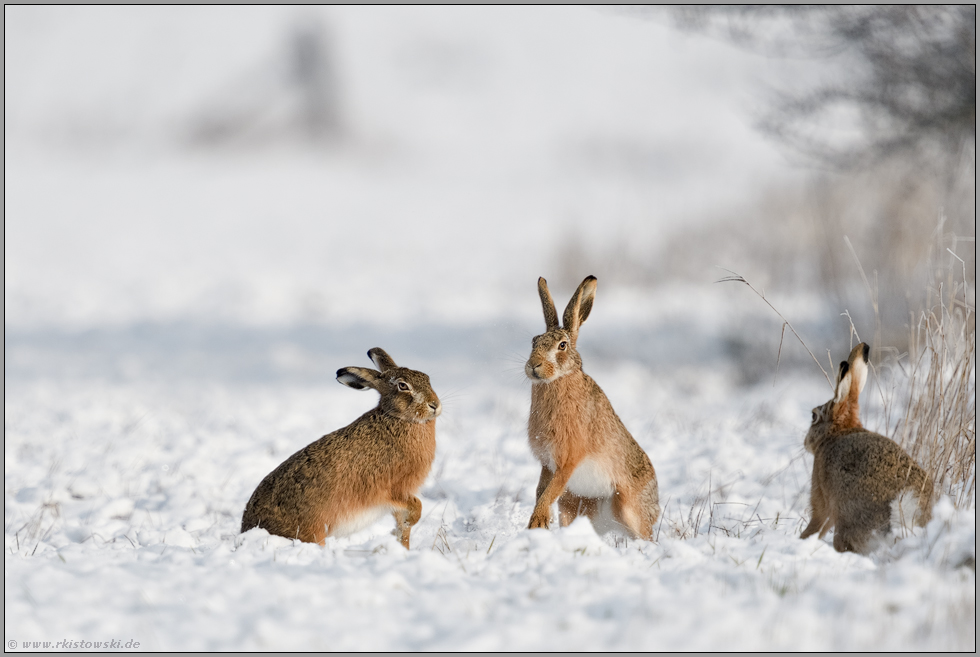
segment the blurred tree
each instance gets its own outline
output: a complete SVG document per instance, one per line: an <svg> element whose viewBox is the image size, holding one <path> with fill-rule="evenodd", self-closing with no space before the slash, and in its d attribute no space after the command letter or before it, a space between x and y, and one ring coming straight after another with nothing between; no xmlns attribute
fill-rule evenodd
<svg viewBox="0 0 980 657"><path fill-rule="evenodd" d="M308 21L296 27L292 35L291 44L291 57L292 81L302 97L300 113L300 121L308 136L313 139L336 136L340 130L339 104L338 99L336 73L333 66L334 60L329 35L320 23L313 21Z"/></svg>
<svg viewBox="0 0 980 657"><path fill-rule="evenodd" d="M344 137L341 113L341 97L332 38L326 26L314 16L307 16L286 33L283 46L216 89L191 118L189 133L191 143L212 146L249 143L254 144L290 140L313 146L334 146Z"/></svg>
<svg viewBox="0 0 980 657"><path fill-rule="evenodd" d="M761 202L758 218L739 213L730 229L740 236L753 229L758 238L747 241L733 235L728 245L746 252L725 257L728 262L766 263L764 268L786 278L785 257L794 264L792 271L815 272L828 301L850 317L876 350L889 345L908 350L909 328L934 304L936 271L949 271L970 290L975 290L975 196L976 5L914 5L908 6L728 6L674 8L667 10L679 28L719 38L770 57L822 61L777 91L764 110L759 126L805 160L827 171L810 179L805 193L770 211ZM662 9L640 10L649 16Z"/></svg>
<svg viewBox="0 0 980 657"><path fill-rule="evenodd" d="M896 156L907 158L938 152L957 160L966 152L975 158L976 5L700 7L686 7L673 10L680 27L719 36L774 56L837 57L842 64L832 80L810 90L780 93L762 125L766 130L816 162L838 168L864 166ZM846 137L846 127L856 128Z"/></svg>

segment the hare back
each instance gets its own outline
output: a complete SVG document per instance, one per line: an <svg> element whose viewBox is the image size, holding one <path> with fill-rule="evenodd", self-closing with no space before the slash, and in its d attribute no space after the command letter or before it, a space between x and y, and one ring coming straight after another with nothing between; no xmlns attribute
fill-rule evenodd
<svg viewBox="0 0 980 657"><path fill-rule="evenodd" d="M909 488L923 489L927 478L921 467L896 443L882 435L858 429L846 432L825 443L815 456L815 465L820 465L825 474L830 494L839 493L849 497L872 493L876 499L893 500L901 490Z"/></svg>

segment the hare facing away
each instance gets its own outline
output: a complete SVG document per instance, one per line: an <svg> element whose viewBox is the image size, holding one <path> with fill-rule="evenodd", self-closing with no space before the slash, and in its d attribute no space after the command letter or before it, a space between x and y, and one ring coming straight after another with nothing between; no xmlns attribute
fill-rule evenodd
<svg viewBox="0 0 980 657"><path fill-rule="evenodd" d="M847 361L841 363L834 398L813 410L812 423L803 445L814 457L811 491L811 520L800 536L804 539L818 532L821 538L834 527L833 547L840 552L851 551L864 554L871 550L871 536L887 534L893 529L910 529L913 524L924 527L931 518L933 483L928 474L896 443L884 436L864 429L860 421L858 400L867 378L869 346L862 342L852 350Z"/></svg>
<svg viewBox="0 0 980 657"><path fill-rule="evenodd" d="M635 537L652 540L653 528L660 514L656 473L647 455L628 432L600 387L582 369L582 359L575 348L580 326L589 317L598 280L590 275L580 285L564 311L562 328L545 278L539 278L538 285L547 331L533 338L531 354L525 366L525 373L532 383L528 436L532 452L542 465L536 496L536 504L528 525L529 529L549 527L550 507L558 499L560 526L568 526L579 514L587 516L599 533L616 527Z"/></svg>
<svg viewBox="0 0 980 657"><path fill-rule="evenodd" d="M367 353L378 369L347 367L337 371L337 381L356 390L371 388L380 392L379 405L347 426L324 436L292 455L262 480L247 503L243 516L241 532L260 526L275 535L323 544L327 536L346 536L369 525L386 513L392 512L396 523L395 534L407 549L411 527L417 523L421 514L421 503L416 494L429 473L435 454L435 420L443 410L426 374L397 366L385 350L374 348Z"/></svg>

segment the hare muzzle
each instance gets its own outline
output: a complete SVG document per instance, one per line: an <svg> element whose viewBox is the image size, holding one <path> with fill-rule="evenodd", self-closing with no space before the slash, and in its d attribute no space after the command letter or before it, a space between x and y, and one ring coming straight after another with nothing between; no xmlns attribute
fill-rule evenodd
<svg viewBox="0 0 980 657"><path fill-rule="evenodd" d="M442 409L441 401L437 400L425 402L421 409L422 410L427 412L424 417L423 421L428 421L433 420L441 415Z"/></svg>
<svg viewBox="0 0 980 657"><path fill-rule="evenodd" d="M554 366L546 362L538 361L528 361L525 366L525 372L527 377L535 381L548 381L554 376Z"/></svg>

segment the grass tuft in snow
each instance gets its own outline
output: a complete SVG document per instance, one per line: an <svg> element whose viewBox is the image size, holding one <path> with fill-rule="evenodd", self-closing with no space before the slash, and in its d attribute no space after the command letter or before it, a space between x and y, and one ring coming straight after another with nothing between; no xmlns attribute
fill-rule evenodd
<svg viewBox="0 0 980 657"><path fill-rule="evenodd" d="M959 509L975 504L976 472L976 336L975 281L969 280L962 260L950 249L948 266L937 268L933 292L934 306L921 313L911 329L910 350L907 362L898 361L908 393L904 403L896 406L902 414L895 433L896 441L932 475L938 493L949 495Z"/></svg>

